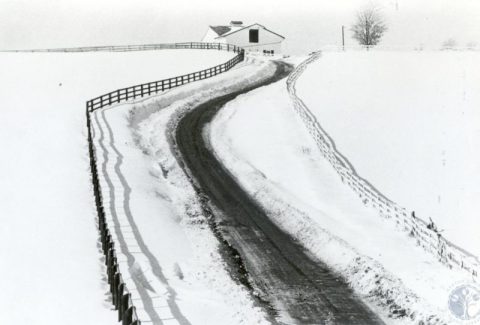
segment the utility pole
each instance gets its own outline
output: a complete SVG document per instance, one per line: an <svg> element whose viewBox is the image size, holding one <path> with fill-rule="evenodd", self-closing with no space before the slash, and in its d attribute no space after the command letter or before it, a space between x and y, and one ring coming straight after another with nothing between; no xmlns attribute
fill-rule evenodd
<svg viewBox="0 0 480 325"><path fill-rule="evenodd" d="M344 27L342 24L342 48L344 52L345 50L345 44L344 31Z"/></svg>

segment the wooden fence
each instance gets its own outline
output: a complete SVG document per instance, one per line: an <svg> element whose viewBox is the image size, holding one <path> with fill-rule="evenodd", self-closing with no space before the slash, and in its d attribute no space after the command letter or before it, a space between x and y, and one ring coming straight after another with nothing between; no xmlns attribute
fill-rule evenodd
<svg viewBox="0 0 480 325"><path fill-rule="evenodd" d="M94 145L93 141L91 121L91 114L94 110L125 101L151 95L195 81L205 79L227 71L240 62L244 61L244 50L236 46L226 44L210 43L176 43L174 44L158 44L153 46L147 45L142 46L145 50L152 49L207 49L233 51L238 54L229 61L211 68L181 76L120 89L87 101L86 113L88 136L88 143L91 173L93 187L103 252L106 258L105 262L107 267L107 278L115 310L118 310L118 320L122 321L122 325L140 325L136 310L119 268L115 247L106 219ZM94 51L102 51L109 47L82 48ZM120 51L119 46L114 51ZM127 51L134 47L127 47Z"/></svg>
<svg viewBox="0 0 480 325"><path fill-rule="evenodd" d="M108 46L100 46L80 47L64 48L42 49L14 50L6 50L1 52L117 52L140 51L172 49L213 49L239 52L240 48L237 46L228 44L220 43L187 42L182 43L172 43L154 44L132 45Z"/></svg>
<svg viewBox="0 0 480 325"><path fill-rule="evenodd" d="M118 313L118 320L122 321L122 325L140 325L140 320L138 319L135 307L132 302L131 295L126 287L119 269L119 265L117 259L115 247L106 219L99 178L95 155L95 151L92 137L91 122L90 114L87 111L87 118L88 140L91 174L95 200L98 217L98 223L102 246L102 250L106 258L105 261L107 269L107 279L113 299L113 304Z"/></svg>
<svg viewBox="0 0 480 325"><path fill-rule="evenodd" d="M354 168L350 163L337 149L334 142L321 126L314 115L297 95L295 85L297 80L309 64L320 57L320 52L315 52L297 67L287 80L287 88L295 110L302 120L324 156L329 162L341 178L342 182L351 188L365 204L377 210L380 216L395 220L396 224L409 233L423 249L434 255L437 259L451 268L459 267L477 279L480 271L480 261L478 257L457 246L443 237L432 222L428 222L412 214L408 213L406 209L389 199L366 180L358 175Z"/></svg>
<svg viewBox="0 0 480 325"><path fill-rule="evenodd" d="M239 54L227 62L222 64L203 70L184 75L142 84L120 89L111 92L92 99L87 102L87 108L90 112L97 109L117 103L143 97L148 96L186 84L194 81L206 79L227 71L240 62L244 60L244 50L236 46L226 44L214 43L176 43L177 47L173 48L190 49L195 49L199 48L206 49L214 49L232 51Z"/></svg>

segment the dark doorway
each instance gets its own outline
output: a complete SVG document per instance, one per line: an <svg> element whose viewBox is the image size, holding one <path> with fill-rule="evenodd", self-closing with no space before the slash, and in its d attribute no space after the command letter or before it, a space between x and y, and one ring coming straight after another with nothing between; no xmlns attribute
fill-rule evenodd
<svg viewBox="0 0 480 325"><path fill-rule="evenodd" d="M249 42L252 43L258 43L259 41L259 30L257 29L250 29L249 32Z"/></svg>

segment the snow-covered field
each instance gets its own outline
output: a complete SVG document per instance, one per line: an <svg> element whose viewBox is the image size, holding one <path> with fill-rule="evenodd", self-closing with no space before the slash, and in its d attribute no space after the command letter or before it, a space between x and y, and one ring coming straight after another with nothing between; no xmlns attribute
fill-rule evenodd
<svg viewBox="0 0 480 325"><path fill-rule="evenodd" d="M0 289L0 324L115 324L117 315L111 309L110 297L105 282L103 264L98 245L98 234L90 180L85 123L85 100L118 88L178 75L210 67L226 61L235 54L221 51L181 50L124 53L28 54L0 53L0 147L2 152L0 162L1 197L0 234Z"/></svg>
<svg viewBox="0 0 480 325"><path fill-rule="evenodd" d="M41 324L107 324L116 322L105 281L89 174L85 124L84 101L114 89L195 71L222 63L234 55L223 51L168 50L151 52L51 54L0 54L1 148L0 172L2 205L0 234L1 286L0 323ZM475 200L479 199L480 157L474 152L480 141L480 116L474 107L480 103L480 53L460 52L369 52L327 53L307 69L297 84L299 94L359 173L391 199L427 218L431 217L451 240L479 255L478 219L475 215ZM365 205L342 182L321 154L292 108L284 80L237 98L223 109L206 132L217 155L279 225L294 235L306 248L333 267L389 324L448 321L447 303L452 284L469 279L458 270L450 270L419 248L411 238ZM217 250L217 242L206 223L193 190L173 155L169 137L179 116L193 106L241 85L247 79L259 79L272 72L272 65L254 60L223 75L175 89L159 97L96 112L94 121L95 139L104 196L115 200L108 202L109 222L119 222L129 250L118 254L121 270L144 320L153 315L166 323L186 323L182 317L194 324L260 324L268 322L245 289L232 281ZM152 289L140 297L134 286L140 281ZM127 254L136 256L134 266L127 266Z"/></svg>
<svg viewBox="0 0 480 325"><path fill-rule="evenodd" d="M365 178L390 199L411 210L427 221L431 217L446 238L475 254L480 255L480 222L477 205L480 200L480 155L477 149L480 145L480 58L480 52L464 51L411 52L355 51L341 52L325 52L320 59L309 66L297 83L298 94L317 117L319 122L336 143L338 150L348 158L361 176Z"/></svg>
<svg viewBox="0 0 480 325"><path fill-rule="evenodd" d="M430 324L450 322L447 306L448 295L452 285L460 281L468 281L469 277L460 271L448 269L416 245L415 241L395 227L391 221L380 218L374 210L364 206L352 190L346 187L323 156L292 108L284 80L271 86L262 88L240 97L226 106L213 121L208 136L217 155L240 182L266 209L278 224L297 238L313 253L330 265L345 278L358 293L389 323L416 323L423 321ZM357 83L358 88L369 90L368 83ZM327 78L324 72L318 72L317 76ZM341 73L348 76L353 72L349 70ZM362 137L358 132L351 137ZM339 64L336 70L340 71L343 65ZM320 89L315 84L311 88ZM335 61L333 52L331 60Z"/></svg>

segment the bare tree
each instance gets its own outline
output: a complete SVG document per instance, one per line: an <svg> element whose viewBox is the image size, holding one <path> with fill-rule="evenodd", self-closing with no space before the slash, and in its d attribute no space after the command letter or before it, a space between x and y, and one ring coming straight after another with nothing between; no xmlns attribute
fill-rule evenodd
<svg viewBox="0 0 480 325"><path fill-rule="evenodd" d="M357 40L360 44L368 47L371 46L377 45L385 32L387 31L387 26L383 17L378 8L374 6L370 6L366 8L357 12L356 20L354 24L352 25L351 30L353 33L353 38Z"/></svg>
<svg viewBox="0 0 480 325"><path fill-rule="evenodd" d="M442 49L445 50L450 50L454 49L457 45L457 43L455 39L454 38L450 38L446 40L442 43Z"/></svg>

